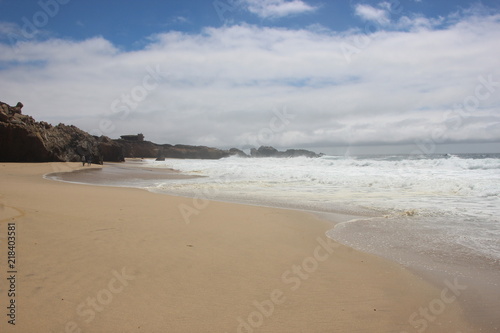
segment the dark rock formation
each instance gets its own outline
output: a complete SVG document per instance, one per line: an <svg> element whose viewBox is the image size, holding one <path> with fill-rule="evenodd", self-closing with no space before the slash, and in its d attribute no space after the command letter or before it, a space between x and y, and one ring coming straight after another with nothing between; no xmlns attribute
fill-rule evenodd
<svg viewBox="0 0 500 333"><path fill-rule="evenodd" d="M229 148L229 153L231 156L248 157L249 157L246 153L239 149L235 148L231 148L230 150Z"/></svg>
<svg viewBox="0 0 500 333"><path fill-rule="evenodd" d="M32 117L21 114L22 103L18 103L16 107L12 107L5 103L0 102L0 161L5 162L44 162L61 161L74 162L81 161L82 156L87 156L97 163L105 159L111 161L116 161L120 160L107 158L101 153L100 146L100 141L107 142L111 152L116 149L109 138L105 138L99 139L81 130L74 126L69 126L62 124L53 126L45 122L36 122Z"/></svg>
<svg viewBox="0 0 500 333"><path fill-rule="evenodd" d="M114 140L107 137L95 137L75 127L62 124L53 126L45 122L36 122L32 117L21 114L22 103L18 103L16 107L12 107L7 104L0 102L0 162L40 162L63 161L73 162L81 161L82 156L91 157L94 163L105 161L121 162L125 157L138 158L181 158L204 159L218 159L242 152L237 150L229 151L202 146L177 145L173 146L168 144L160 145L145 140L143 134L122 136L122 139Z"/></svg>
<svg viewBox="0 0 500 333"><path fill-rule="evenodd" d="M267 146L262 146L257 149L253 148L252 148L250 153L252 157L277 157L281 154L278 150L273 147Z"/></svg>
<svg viewBox="0 0 500 333"><path fill-rule="evenodd" d="M149 141L134 141L119 139L113 140L117 145L121 147L123 156L130 158L154 158L159 157L161 148L161 146L157 144L153 143Z"/></svg>
<svg viewBox="0 0 500 333"><path fill-rule="evenodd" d="M122 136L122 139L113 140L105 136L95 137L75 127L62 124L53 126L45 122L37 122L31 117L21 113L23 104L19 102L14 108L0 101L0 162L78 162L82 160L82 156L90 157L94 163L100 163L104 161L121 162L127 157L134 158L156 158L160 160L167 158L200 159L218 159L234 155L242 157L249 157L242 151L235 148L224 150L203 146L158 144L145 140L143 134ZM299 156L316 157L320 156L311 151L303 150L288 150L282 153L272 147L262 147L258 149L252 148L251 157L295 157Z"/></svg>
<svg viewBox="0 0 500 333"><path fill-rule="evenodd" d="M0 103L0 113L1 113L0 117L2 117L0 120L4 121L8 119L9 116L13 116L16 114L22 114L21 109L22 111L23 105L21 102L18 102L15 107L13 107L5 103L1 102Z"/></svg>
<svg viewBox="0 0 500 333"><path fill-rule="evenodd" d="M253 148L251 150L251 157L281 157L279 158L288 157L305 157L314 158L322 156L322 154L317 154L314 152L302 149L289 149L283 153L279 151L273 147L267 146L262 146L257 149Z"/></svg>
<svg viewBox="0 0 500 333"><path fill-rule="evenodd" d="M167 158L194 159L218 159L230 156L232 154L228 151L204 146L177 145L163 144L164 145L157 144L147 141L142 141L142 142L122 140L114 140L123 148L124 156L134 158L155 158L158 160L163 160Z"/></svg>
<svg viewBox="0 0 500 333"><path fill-rule="evenodd" d="M323 154L318 154L314 152L308 150L302 149L288 149L283 153L283 157L302 157L315 158L323 156Z"/></svg>
<svg viewBox="0 0 500 333"><path fill-rule="evenodd" d="M211 147L201 146L182 145L158 144L148 141L141 141L117 139L112 141L121 147L123 156L130 158L154 158L159 161L164 160L167 158L192 159L218 159L235 155L243 157L249 157L244 152L238 149L234 148L227 150L223 150Z"/></svg>
<svg viewBox="0 0 500 333"><path fill-rule="evenodd" d="M104 136L98 137L98 147L104 161L121 162L125 160L123 149L120 145L113 140Z"/></svg>
<svg viewBox="0 0 500 333"><path fill-rule="evenodd" d="M218 159L230 156L229 152L224 150L203 146L176 145L175 146L165 147L163 151L164 157L169 158L179 158L202 159Z"/></svg>

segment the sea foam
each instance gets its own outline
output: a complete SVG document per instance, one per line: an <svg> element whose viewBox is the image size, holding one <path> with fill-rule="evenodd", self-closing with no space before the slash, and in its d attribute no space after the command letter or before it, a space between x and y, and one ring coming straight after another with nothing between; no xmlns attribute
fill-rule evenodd
<svg viewBox="0 0 500 333"><path fill-rule="evenodd" d="M443 155L421 156L388 155L359 157L327 156L319 158L246 158L232 157L219 160L187 160L173 159L159 162L150 160L147 166L162 168L166 167L176 169L187 174L205 177L185 180L173 180L150 187L151 190L185 196L272 206L295 208L317 211L343 213L373 218L383 217L369 221L373 234L379 231L388 235L397 231L399 240L419 244L423 243L438 245L447 251L457 246L477 255L500 259L500 155L461 155L455 156ZM335 228L329 236L367 251L366 242L355 241L350 231L355 225ZM390 238L384 241L379 234L379 242L391 243ZM420 234L421 238L414 236L403 238L407 235Z"/></svg>

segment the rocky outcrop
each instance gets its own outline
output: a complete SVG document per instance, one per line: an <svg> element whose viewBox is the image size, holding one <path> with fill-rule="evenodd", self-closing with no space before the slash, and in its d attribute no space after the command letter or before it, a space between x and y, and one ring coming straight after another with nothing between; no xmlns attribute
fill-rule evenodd
<svg viewBox="0 0 500 333"><path fill-rule="evenodd" d="M165 144L161 145L146 141L142 134L125 136L121 139L113 140L105 136L97 137L91 135L74 126L70 126L63 124L53 126L45 122L36 122L31 116L21 115L22 103L18 103L16 107L12 107L5 103L0 102L0 162L46 162L61 161L74 162L82 160L82 156L90 157L95 164L105 161L119 162L124 161L124 157L153 158L180 158L203 159L219 159L241 151L236 150L230 151L202 146L176 145Z"/></svg>
<svg viewBox="0 0 500 333"><path fill-rule="evenodd" d="M15 115L18 114L22 114L21 109L22 111L23 105L21 102L18 102L15 107L13 107L5 103L1 102L0 103L0 121L7 121L10 117Z"/></svg>
<svg viewBox="0 0 500 333"><path fill-rule="evenodd" d="M229 152L225 150L203 146L176 145L175 146L165 147L165 144L163 148L163 153L164 157L169 158L179 158L202 159L218 159L230 156Z"/></svg>
<svg viewBox="0 0 500 333"><path fill-rule="evenodd" d="M135 142L124 140L114 140L123 147L123 150L126 157L143 158L155 158L158 160L163 160L167 158L194 159L219 159L233 155L230 151L204 146L178 145L162 144L162 145L153 143L148 141L139 142Z"/></svg>
<svg viewBox="0 0 500 333"><path fill-rule="evenodd" d="M61 124L54 126L45 122L36 122L32 117L22 114L23 103L19 103L14 107L0 101L0 162L78 162L82 160L82 156L91 158L94 163L100 163L104 161L117 162L124 161L125 157L136 158L151 158L218 159L234 155L242 157L249 157L242 151L235 148L224 150L203 146L158 144L145 140L142 134L124 136L120 139L114 140L104 136L99 137L93 136L72 125ZM313 157L322 156L310 151L289 149L283 153L274 148L262 146L258 149L252 148L250 157L296 157L300 156Z"/></svg>
<svg viewBox="0 0 500 333"><path fill-rule="evenodd" d="M102 154L101 148L106 147L113 153L120 148L111 142L109 138L97 138L75 127L62 124L53 126L45 122L36 122L32 117L21 114L22 103L18 103L14 108L5 103L0 102L0 162L73 162L81 161L82 156L91 157L94 163L98 163L103 160L114 161L120 161L124 159L111 158Z"/></svg>
<svg viewBox="0 0 500 333"><path fill-rule="evenodd" d="M312 151L307 150L303 149L289 149L282 153L282 157L291 157L289 158L298 157L302 157L315 158L323 156L323 154L318 154Z"/></svg>
<svg viewBox="0 0 500 333"><path fill-rule="evenodd" d="M273 147L269 146L262 146L257 149L256 148L252 148L250 152L251 157L277 157L281 154L278 150Z"/></svg>
<svg viewBox="0 0 500 333"><path fill-rule="evenodd" d="M125 160L125 156L123 152L123 148L117 143L113 140L105 136L101 136L98 140L98 147L104 161L115 162L120 162Z"/></svg>
<svg viewBox="0 0 500 333"><path fill-rule="evenodd" d="M149 141L130 141L121 139L117 139L112 141L122 148L123 156L130 158L155 158L160 156L161 146L157 144L153 143Z"/></svg>
<svg viewBox="0 0 500 333"><path fill-rule="evenodd" d="M284 152L279 151L273 147L267 146L262 146L257 149L252 148L250 153L251 157L276 157L280 158L301 157L305 157L314 158L322 156L322 154L317 154L314 152L302 149L289 149Z"/></svg>
<svg viewBox="0 0 500 333"><path fill-rule="evenodd" d="M230 150L229 148L229 154L232 156L245 157L249 157L246 153L239 149L235 148L231 148Z"/></svg>

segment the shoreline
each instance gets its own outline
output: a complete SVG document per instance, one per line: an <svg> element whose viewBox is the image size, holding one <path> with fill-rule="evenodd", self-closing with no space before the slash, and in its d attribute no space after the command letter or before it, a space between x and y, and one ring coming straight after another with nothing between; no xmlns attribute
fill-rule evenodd
<svg viewBox="0 0 500 333"><path fill-rule="evenodd" d="M447 283L457 278L466 284L468 290L463 290L458 301L463 307L468 309L466 314L470 321L481 327L498 327L500 323L497 321L495 309L499 307L494 298L500 295L496 289L491 283L497 277L489 271L484 270L481 276L475 278L462 274L466 267L455 271L448 271L446 267L442 267L443 270L430 269L419 266L404 264L397 260L392 256L374 253L368 251L358 250L363 252L372 254L400 265L432 284L437 288L446 288ZM330 224L330 230L326 231L327 236L337 225L357 221L367 221L373 218L380 218L380 216L372 216L354 215L339 211L322 212L293 206L268 205L258 202L252 203L233 200L215 199L218 203L239 204L257 207L275 208L289 210L311 214ZM189 208L196 210L197 205L202 205L202 202L208 200L203 198L197 198L143 188L152 193L173 196L193 200ZM150 168L140 164L134 165L129 164L118 168L127 172L131 170L142 170L141 174L144 180L153 179L149 177ZM153 168L154 171L162 172L162 176L168 176L163 181L170 179L177 179L175 170ZM88 176L82 184L88 185L87 181L99 182L99 178L94 175ZM122 187L139 188L130 182L130 178L124 177L123 180L128 180L129 185L121 185ZM96 185L107 186L121 186L110 183L105 185L95 183ZM490 276L490 283L485 282L484 276ZM77 179L82 179L77 173L73 172L73 176ZM117 167L114 163L108 167ZM196 199L201 202L196 204ZM191 176L185 178L197 178ZM131 162L141 162L135 160Z"/></svg>
<svg viewBox="0 0 500 333"><path fill-rule="evenodd" d="M497 277L491 271L483 270L481 276L473 278L463 274L464 269L454 271L442 270L430 269L412 265L405 265L391 256L370 253L400 265L438 288L442 289L447 287L447 282L453 281L456 277L465 284L468 290L463 290L458 301L463 307L468 309L467 314L469 321L474 322L476 326L489 328L498 327L500 323L496 317L496 309L499 303L494 299L500 295L496 287L491 284ZM368 220L372 218L378 218L382 216L369 216L355 215L337 211L326 212L318 211L292 206L267 205L263 203L240 202L236 200L215 199L216 202L231 204L239 204L257 207L275 208L289 210L311 214L330 224L330 229L326 233L333 230L338 224L346 223L358 220ZM138 173L146 180L157 179L150 176L149 171L156 171L165 177L164 181L171 179L180 179L178 171L170 169L149 168L141 164L135 165L128 164L124 166L120 165L119 169L126 172L125 176L131 171L143 170ZM143 188L152 193L171 196L175 196L192 200L189 208L197 211L197 206L207 199L174 194ZM99 181L99 177L95 178L95 174L83 178L74 171L72 176L78 179L85 179L84 183L76 182L72 183L89 185L90 181ZM128 180L129 184L120 187L139 188L130 183L130 177L125 177L122 180ZM104 185L95 183L91 185L110 186L121 186L110 183ZM181 178L198 178L195 176L186 176ZM486 276L490 277L490 283L485 280ZM111 168L118 167L114 164L110 164ZM195 200L199 200L201 202L196 205ZM188 210L187 215L191 215ZM366 253L370 252L359 250Z"/></svg>
<svg viewBox="0 0 500 333"><path fill-rule="evenodd" d="M163 195L131 188L85 186L48 180L41 177L51 171L62 172L80 169L79 163L10 164L4 163L0 165L2 183L0 194L0 227L7 221L15 221L19 234L19 252L23 254L18 278L23 287L16 298L25 315L19 315L17 328L26 331L62 331L76 327L85 331L104 332L109 330L126 332L167 330L179 332L224 331L231 332L258 330L264 332L386 331L413 332L426 323L426 332L458 331L473 332L477 331L466 322L458 302L450 302L431 322L421 315L418 309L433 306L444 292L398 265L372 255L359 252L329 240L325 235L330 224L308 213L290 210L206 201L198 202L199 207L193 207L193 199ZM199 211L190 215L189 224L184 220L179 208L191 206ZM84 303L88 297L98 299L101 311L93 310ZM18 210L24 214L14 217L6 208ZM1 330L11 331L5 322L0 322ZM0 296L0 306L6 304L6 296ZM118 286L119 276L123 284Z"/></svg>
<svg viewBox="0 0 500 333"><path fill-rule="evenodd" d="M204 176L186 175L175 169L157 168L148 167L142 164L134 165L130 162L141 162L141 159L128 159L125 163L130 163L125 165L118 163L105 163L104 165L95 167L83 167L78 169L61 172L49 173L42 175L45 179L83 185L120 187L124 188L143 189L152 193L189 199L193 200L193 196L165 192L153 189L140 182L141 181L166 181L180 179L196 179ZM371 215L367 212L357 212L343 211L334 209L329 211L283 204L268 205L263 202L248 202L225 198L218 199L207 199L207 200L231 204L239 204L251 206L292 210L309 213L329 222L333 225L353 220L377 217L381 217L383 215ZM108 172L114 168L125 173L118 175L114 171ZM94 173L94 171L104 171L104 174ZM139 182L134 183L134 176L138 178ZM128 184L124 185L125 180ZM89 175L82 175L85 173Z"/></svg>

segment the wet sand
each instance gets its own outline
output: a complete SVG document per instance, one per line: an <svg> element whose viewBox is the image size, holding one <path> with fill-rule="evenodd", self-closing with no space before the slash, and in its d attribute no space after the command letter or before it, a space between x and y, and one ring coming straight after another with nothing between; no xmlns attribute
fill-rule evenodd
<svg viewBox="0 0 500 333"><path fill-rule="evenodd" d="M57 172L46 175L47 178L69 182L89 184L113 186L122 186L125 182L131 185L138 184L152 184L166 180L173 179L185 179L196 178L196 176L186 175L172 169L160 168L149 168L139 164L135 165L129 162L125 164L117 163L105 163L104 168L98 165L88 166L84 166L80 169L69 172Z"/></svg>

